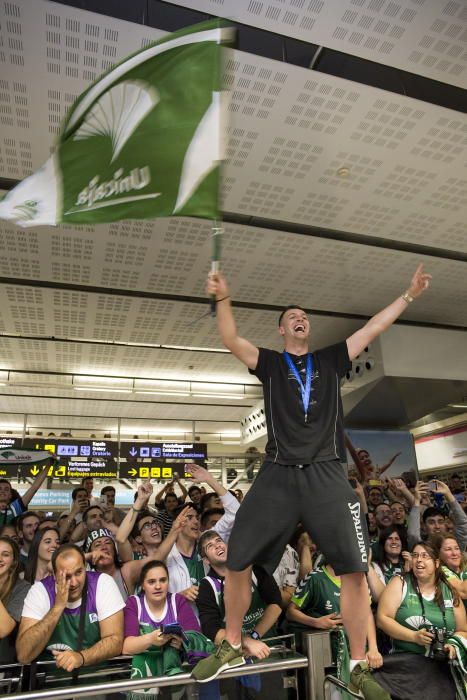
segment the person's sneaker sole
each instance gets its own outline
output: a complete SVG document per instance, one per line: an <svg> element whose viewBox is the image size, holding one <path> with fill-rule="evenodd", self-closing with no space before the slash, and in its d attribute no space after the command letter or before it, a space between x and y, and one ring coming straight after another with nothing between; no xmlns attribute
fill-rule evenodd
<svg viewBox="0 0 467 700"><path fill-rule="evenodd" d="M206 683L216 679L221 672L229 668L233 668L239 666L245 665L246 662L243 656L234 659L220 666L218 670L212 675L209 678L199 679L192 673L192 677L199 683Z"/></svg>

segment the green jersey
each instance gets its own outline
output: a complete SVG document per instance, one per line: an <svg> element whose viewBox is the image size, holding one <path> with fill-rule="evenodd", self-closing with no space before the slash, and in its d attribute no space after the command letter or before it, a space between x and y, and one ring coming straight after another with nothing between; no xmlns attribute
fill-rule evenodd
<svg viewBox="0 0 467 700"><path fill-rule="evenodd" d="M449 633L453 633L456 626L454 614L452 592L446 584L441 583L444 606L444 614L434 599L430 600L423 598L423 606L420 600L419 594L413 585L411 576L404 577L403 597L394 619L403 627L413 630L432 627L443 628ZM427 652L425 647L418 644L393 639L393 649L397 652L410 652L423 655Z"/></svg>
<svg viewBox="0 0 467 700"><path fill-rule="evenodd" d="M317 618L334 613L340 614L340 593L341 583L339 579L332 575L326 567L315 571L311 571L300 583L291 600L302 612L311 617ZM305 626L300 626L300 628L305 628Z"/></svg>
<svg viewBox="0 0 467 700"><path fill-rule="evenodd" d="M182 555L185 564L188 570L191 582L191 585L195 585L199 586L200 582L205 576L205 572L203 562L196 551L193 556L189 557Z"/></svg>

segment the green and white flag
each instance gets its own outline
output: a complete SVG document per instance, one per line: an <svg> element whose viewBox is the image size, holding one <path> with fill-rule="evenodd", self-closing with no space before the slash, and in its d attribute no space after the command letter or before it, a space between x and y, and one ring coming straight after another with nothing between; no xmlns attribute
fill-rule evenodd
<svg viewBox="0 0 467 700"><path fill-rule="evenodd" d="M180 216L215 218L219 217L218 204L219 166L221 158L221 44L232 41L234 30L211 21L173 33L129 57L103 75L78 98L67 115L54 153L41 169L21 182L0 203L0 218L11 219L23 226L53 225L61 223L101 223L123 219Z"/></svg>

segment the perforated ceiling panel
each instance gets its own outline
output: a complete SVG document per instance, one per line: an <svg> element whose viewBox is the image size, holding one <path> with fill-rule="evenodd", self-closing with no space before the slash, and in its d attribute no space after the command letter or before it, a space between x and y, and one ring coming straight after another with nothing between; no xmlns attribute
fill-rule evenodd
<svg viewBox="0 0 467 700"><path fill-rule="evenodd" d="M385 64L461 87L467 87L467 8L464 0L240 0L192 0L188 3L175 0L167 0L173 4L190 7L217 16L226 17L239 22Z"/></svg>
<svg viewBox="0 0 467 700"><path fill-rule="evenodd" d="M165 34L160 31L84 11L80 11L55 3L42 0L21 0L13 1L1 0L0 5L0 169L4 177L21 178L28 174L47 158L65 112L80 93L103 72L132 52Z"/></svg>

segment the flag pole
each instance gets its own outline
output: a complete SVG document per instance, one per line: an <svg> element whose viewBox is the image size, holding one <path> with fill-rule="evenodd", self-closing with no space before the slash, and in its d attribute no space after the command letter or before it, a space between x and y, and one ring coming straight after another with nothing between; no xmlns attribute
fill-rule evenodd
<svg viewBox="0 0 467 700"><path fill-rule="evenodd" d="M221 239L224 230L218 223L216 219L212 228L212 248L211 271L212 274L218 274L220 267ZM216 300L215 295L211 295L210 308L212 318L216 316Z"/></svg>

